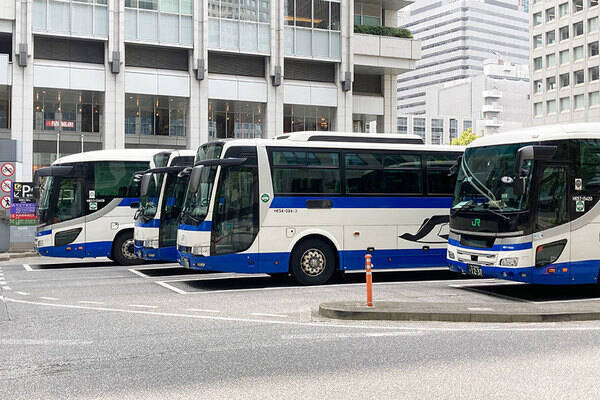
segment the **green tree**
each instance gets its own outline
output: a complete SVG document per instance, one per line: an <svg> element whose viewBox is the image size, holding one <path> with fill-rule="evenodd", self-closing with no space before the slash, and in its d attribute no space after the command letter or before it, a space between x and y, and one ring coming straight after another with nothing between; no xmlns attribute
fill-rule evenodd
<svg viewBox="0 0 600 400"><path fill-rule="evenodd" d="M472 132L472 128L468 128L461 133L461 135L451 140L451 145L461 145L465 146L469 144L473 141L480 137L476 135Z"/></svg>

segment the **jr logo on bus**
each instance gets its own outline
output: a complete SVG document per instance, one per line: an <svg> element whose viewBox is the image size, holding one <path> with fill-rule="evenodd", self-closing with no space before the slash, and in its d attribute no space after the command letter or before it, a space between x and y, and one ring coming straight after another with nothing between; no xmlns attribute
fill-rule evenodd
<svg viewBox="0 0 600 400"><path fill-rule="evenodd" d="M480 227L480 219L478 218L476 218L472 220L472 226L475 227Z"/></svg>

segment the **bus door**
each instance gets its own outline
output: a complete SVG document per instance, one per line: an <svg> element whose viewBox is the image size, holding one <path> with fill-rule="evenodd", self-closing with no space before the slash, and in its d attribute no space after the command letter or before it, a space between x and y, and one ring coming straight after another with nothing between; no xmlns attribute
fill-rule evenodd
<svg viewBox="0 0 600 400"><path fill-rule="evenodd" d="M86 202L87 198L85 195L85 180L80 176L61 176L52 178L56 183L56 189L52 192L55 197L53 202L55 205L52 215L54 245L59 253L64 251L64 255L68 257L85 257L86 253L86 211L89 206Z"/></svg>
<svg viewBox="0 0 600 400"><path fill-rule="evenodd" d="M537 173L537 181L538 181L535 205L534 230L532 243L533 251L533 264L537 269L544 268L547 274L555 274L567 280L571 277L570 256L571 240L569 211L568 166L561 164L550 164L542 163Z"/></svg>

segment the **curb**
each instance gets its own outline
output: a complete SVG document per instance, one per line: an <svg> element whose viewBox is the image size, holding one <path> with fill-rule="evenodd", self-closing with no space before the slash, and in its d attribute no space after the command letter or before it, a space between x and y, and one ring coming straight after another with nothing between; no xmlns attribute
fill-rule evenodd
<svg viewBox="0 0 600 400"><path fill-rule="evenodd" d="M519 304L524 311L504 312L470 311L462 304L456 304L456 310L450 310L454 305L446 303L421 303L375 302L373 307L366 307L365 302L336 302L334 303L324 303L319 306L319 315L328 318L346 320L379 320L402 321L428 321L451 322L499 322L503 323L518 322L555 322L600 320L600 311L582 311L566 312L546 310L525 310L525 304ZM475 308L487 308L490 304L481 304L477 305L469 304ZM427 310L419 310L419 308L430 308Z"/></svg>
<svg viewBox="0 0 600 400"><path fill-rule="evenodd" d="M20 253L0 253L0 261L9 261L7 260L22 258L33 257L37 256L37 252L22 252Z"/></svg>

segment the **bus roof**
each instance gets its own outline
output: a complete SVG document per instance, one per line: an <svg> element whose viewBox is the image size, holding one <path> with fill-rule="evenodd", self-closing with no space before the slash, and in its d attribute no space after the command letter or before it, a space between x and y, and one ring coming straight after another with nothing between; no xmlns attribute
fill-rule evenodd
<svg viewBox="0 0 600 400"><path fill-rule="evenodd" d="M367 133L344 132L332 131L301 131L303 132L287 133L276 137L276 139L283 140L288 139L294 141L314 141L337 142L376 143L416 144L425 144L421 136L411 134Z"/></svg>
<svg viewBox="0 0 600 400"><path fill-rule="evenodd" d="M288 138L282 139L273 138L275 139L236 139L228 141L224 143L224 150L233 146L259 146L282 147L309 148L350 149L383 150L406 150L440 152L464 152L465 146L447 145L435 145L395 143L370 143L358 142L310 141L302 141L292 140Z"/></svg>
<svg viewBox="0 0 600 400"><path fill-rule="evenodd" d="M564 139L569 138L585 138L600 139L600 123L572 123L568 124L544 125L509 131L480 138L472 142L468 147L477 147L515 143L524 143Z"/></svg>
<svg viewBox="0 0 600 400"><path fill-rule="evenodd" d="M53 162L52 165L81 162L102 161L150 161L155 154L167 151L170 152L170 150L162 149L115 149L111 150L101 150L79 153L62 157Z"/></svg>
<svg viewBox="0 0 600 400"><path fill-rule="evenodd" d="M191 150L175 150L173 151L172 151L169 158L168 165L170 165L173 160L178 157L195 157L196 153L195 151Z"/></svg>

